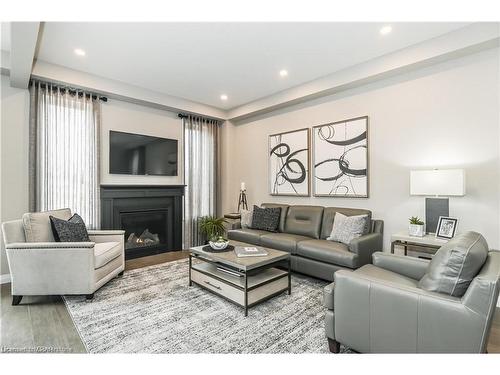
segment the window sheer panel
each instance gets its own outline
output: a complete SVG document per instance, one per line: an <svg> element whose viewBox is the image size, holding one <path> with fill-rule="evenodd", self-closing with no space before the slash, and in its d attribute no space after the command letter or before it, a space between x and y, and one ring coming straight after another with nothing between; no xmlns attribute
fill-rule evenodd
<svg viewBox="0 0 500 375"><path fill-rule="evenodd" d="M217 215L217 191L219 183L217 177L218 160L217 156L218 142L218 122L193 116L190 116L183 120L184 124L185 154L185 168L184 175L186 188L185 192L184 217L184 246L187 247L201 245L204 239L199 235L199 218L209 215L213 216Z"/></svg>
<svg viewBox="0 0 500 375"><path fill-rule="evenodd" d="M34 83L29 90L37 90L30 96L37 103L31 106L32 110L36 109L36 116L30 116L30 120L36 122L29 134L37 136L31 154L36 160L29 160L36 165L36 177L32 180L35 185L34 189L30 189L35 196L34 201L34 210L43 211L67 207L82 216L89 228L100 228L99 153L100 103L84 93L83 95L73 95L49 85L42 86Z"/></svg>

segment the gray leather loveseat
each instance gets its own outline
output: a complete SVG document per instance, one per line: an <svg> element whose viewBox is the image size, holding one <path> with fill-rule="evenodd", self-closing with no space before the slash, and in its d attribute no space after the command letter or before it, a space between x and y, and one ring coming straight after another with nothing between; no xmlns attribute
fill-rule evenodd
<svg viewBox="0 0 500 375"><path fill-rule="evenodd" d="M382 250L383 234L383 220L371 220L371 211L362 209L298 205L288 205L265 203L261 207L281 207L281 216L277 233L247 228L235 229L228 232L229 239L280 250L291 253L291 260L292 270L322 279L332 281L334 276L334 272L342 269L353 270L371 262L371 257L374 252ZM331 232L336 211L348 216L367 214L370 220L367 234L355 239L348 245L327 240Z"/></svg>

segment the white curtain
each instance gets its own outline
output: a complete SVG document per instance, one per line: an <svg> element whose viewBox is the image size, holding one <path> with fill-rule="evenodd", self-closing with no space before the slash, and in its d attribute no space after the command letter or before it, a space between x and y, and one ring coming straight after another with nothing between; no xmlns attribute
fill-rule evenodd
<svg viewBox="0 0 500 375"><path fill-rule="evenodd" d="M184 176L186 188L185 193L184 216L184 248L201 245L203 240L199 233L198 226L199 218L207 215L214 216L218 215L218 204L220 200L218 196L219 186L219 121L193 116L189 116L183 119L184 131L184 163L185 167Z"/></svg>
<svg viewBox="0 0 500 375"><path fill-rule="evenodd" d="M42 211L69 207L73 213L77 213L82 217L89 228L99 228L100 224L99 148L100 128L100 100L90 93L72 91L49 84L33 81L30 87L30 211Z"/></svg>

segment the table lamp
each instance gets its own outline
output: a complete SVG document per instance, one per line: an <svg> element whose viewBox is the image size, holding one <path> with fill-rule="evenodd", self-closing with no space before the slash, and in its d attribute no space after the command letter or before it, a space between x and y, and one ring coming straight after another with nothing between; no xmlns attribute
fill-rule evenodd
<svg viewBox="0 0 500 375"><path fill-rule="evenodd" d="M410 172L410 195L433 196L433 197L426 197L425 207L426 229L426 233L435 233L437 228L438 221L440 216L449 217L449 196L465 196L465 171L462 169L435 169L433 170L414 170Z"/></svg>

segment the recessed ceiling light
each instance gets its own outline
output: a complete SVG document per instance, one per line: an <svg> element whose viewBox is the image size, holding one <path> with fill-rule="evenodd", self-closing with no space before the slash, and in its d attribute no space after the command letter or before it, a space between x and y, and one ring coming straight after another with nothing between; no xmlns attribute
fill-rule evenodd
<svg viewBox="0 0 500 375"><path fill-rule="evenodd" d="M222 94L221 96L220 94L220 98L222 101L226 101L228 98L228 96L226 94Z"/></svg>
<svg viewBox="0 0 500 375"><path fill-rule="evenodd" d="M284 69L282 70L280 70L279 74L281 77L285 77L288 76L288 71Z"/></svg>
<svg viewBox="0 0 500 375"><path fill-rule="evenodd" d="M385 26L380 29L380 33L381 35L385 35L389 34L392 30L392 27L388 25L386 26Z"/></svg>
<svg viewBox="0 0 500 375"><path fill-rule="evenodd" d="M86 54L86 53L83 49L77 48L75 50L74 48L74 53L79 56L85 56Z"/></svg>

